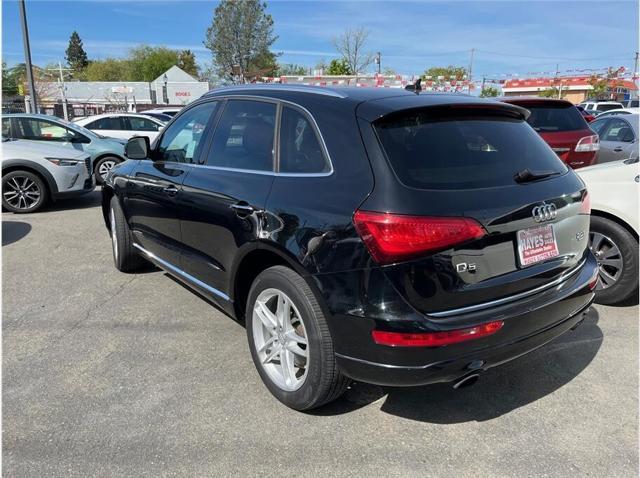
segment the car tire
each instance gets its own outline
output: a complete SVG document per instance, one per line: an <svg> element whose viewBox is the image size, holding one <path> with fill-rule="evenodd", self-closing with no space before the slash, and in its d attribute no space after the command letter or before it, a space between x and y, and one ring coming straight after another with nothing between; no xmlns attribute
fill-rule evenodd
<svg viewBox="0 0 640 478"><path fill-rule="evenodd" d="M113 255L115 267L122 272L134 272L144 267L147 263L140 255L133 245L132 235L125 218L117 197L113 196L110 203L109 216L109 220Z"/></svg>
<svg viewBox="0 0 640 478"><path fill-rule="evenodd" d="M47 202L49 194L47 186L43 179L37 175L28 171L14 170L3 176L2 181L2 205L3 209L14 213L32 213L42 209Z"/></svg>
<svg viewBox="0 0 640 478"><path fill-rule="evenodd" d="M310 410L335 400L343 394L351 381L338 370L335 359L333 343L325 316L313 292L302 277L287 267L275 266L260 273L254 281L248 296L246 312L246 329L252 358L262 380L271 393L282 403L295 410ZM284 314L278 314L280 303L283 310L290 311L286 319ZM265 315L265 308L272 313Z"/></svg>
<svg viewBox="0 0 640 478"><path fill-rule="evenodd" d="M597 216L591 216L589 245L598 262L599 276L596 288L596 296L595 301L600 304L609 305L615 305L626 301L638 293L639 278L637 273L638 269L638 240L626 228L611 220Z"/></svg>
<svg viewBox="0 0 640 478"><path fill-rule="evenodd" d="M94 165L94 173L96 180L96 185L102 185L108 173L115 165L120 163L122 160L114 156L106 156L99 159Z"/></svg>

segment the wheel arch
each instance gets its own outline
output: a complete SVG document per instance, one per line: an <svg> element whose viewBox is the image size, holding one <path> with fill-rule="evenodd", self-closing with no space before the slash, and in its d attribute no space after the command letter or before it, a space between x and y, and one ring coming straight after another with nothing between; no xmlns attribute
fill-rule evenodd
<svg viewBox="0 0 640 478"><path fill-rule="evenodd" d="M590 215L607 219L611 221L616 223L627 230L638 242L639 236L632 226L625 221L619 217L607 212L600 210L592 210Z"/></svg>
<svg viewBox="0 0 640 478"><path fill-rule="evenodd" d="M2 162L2 176L11 172L19 170L29 172L38 176L43 180L48 190L48 197L55 200L55 196L58 192L57 184L52 174L44 167L32 161L26 160L20 160L10 159Z"/></svg>
<svg viewBox="0 0 640 478"><path fill-rule="evenodd" d="M101 206L103 218L106 228L111 232L111 225L108 217L111 200L115 193L114 189L110 186L106 184L103 184L101 193L102 197Z"/></svg>

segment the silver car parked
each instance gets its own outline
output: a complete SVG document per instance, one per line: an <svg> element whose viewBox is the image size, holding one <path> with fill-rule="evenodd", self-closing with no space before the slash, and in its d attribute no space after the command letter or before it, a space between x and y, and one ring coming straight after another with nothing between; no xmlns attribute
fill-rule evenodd
<svg viewBox="0 0 640 478"><path fill-rule="evenodd" d="M589 127L599 135L600 141L600 149L597 156L596 162L597 164L615 161L637 159L639 152L639 126L640 114L626 114L624 115L619 115L599 117L589 124Z"/></svg>
<svg viewBox="0 0 640 478"><path fill-rule="evenodd" d="M95 184L91 159L87 153L52 144L41 144L27 141L3 139L0 161L2 170L2 209L17 213L30 213L41 209L49 201L86 194L94 190Z"/></svg>

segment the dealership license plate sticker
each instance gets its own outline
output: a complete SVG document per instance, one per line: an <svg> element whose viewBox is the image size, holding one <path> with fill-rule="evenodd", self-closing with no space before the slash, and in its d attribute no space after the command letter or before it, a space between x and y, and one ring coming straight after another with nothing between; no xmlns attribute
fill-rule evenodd
<svg viewBox="0 0 640 478"><path fill-rule="evenodd" d="M550 223L549 225L540 226L517 231L518 251L521 266L526 266L550 259L559 255L557 244L553 227Z"/></svg>

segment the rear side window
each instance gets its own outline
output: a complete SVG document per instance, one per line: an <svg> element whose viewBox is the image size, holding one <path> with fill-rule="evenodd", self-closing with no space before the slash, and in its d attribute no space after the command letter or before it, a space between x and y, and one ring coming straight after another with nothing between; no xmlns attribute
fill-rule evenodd
<svg viewBox="0 0 640 478"><path fill-rule="evenodd" d="M542 139L525 121L506 117L468 114L457 116L439 116L434 112L417 112L385 119L375 123L375 129L388 159L401 182L410 187L422 189L469 189L515 185L514 175L527 168L533 171L552 171L560 174L567 171L566 167Z"/></svg>
<svg viewBox="0 0 640 478"><path fill-rule="evenodd" d="M12 137L11 126L11 120L8 118L3 118L2 121L2 138L10 138Z"/></svg>
<svg viewBox="0 0 640 478"><path fill-rule="evenodd" d="M159 126L152 121L145 118L135 117L131 116L126 118L127 124L127 129L135 131L159 131Z"/></svg>
<svg viewBox="0 0 640 478"><path fill-rule="evenodd" d="M258 171L269 171L273 170L276 105L272 103L246 100L229 100L219 121L214 136L212 146L206 163L211 166Z"/></svg>
<svg viewBox="0 0 640 478"><path fill-rule="evenodd" d="M587 129L587 124L580 112L572 105L523 104L523 106L529 110L531 114L527 121L536 131L543 132L556 132L582 130Z"/></svg>
<svg viewBox="0 0 640 478"><path fill-rule="evenodd" d="M330 166L324 155L318 136L308 118L301 112L294 108L284 107L282 113L280 131L280 172L307 174L330 172Z"/></svg>
<svg viewBox="0 0 640 478"><path fill-rule="evenodd" d="M633 131L629 123L619 118L613 118L609 120L607 127L599 131L601 141L626 142L632 142L634 139Z"/></svg>
<svg viewBox="0 0 640 478"><path fill-rule="evenodd" d="M92 122L86 125L85 127L91 130L123 130L125 129L122 123L122 118L118 117L105 117Z"/></svg>
<svg viewBox="0 0 640 478"><path fill-rule="evenodd" d="M596 104L595 109L599 111L609 111L609 110L622 108L622 104Z"/></svg>

